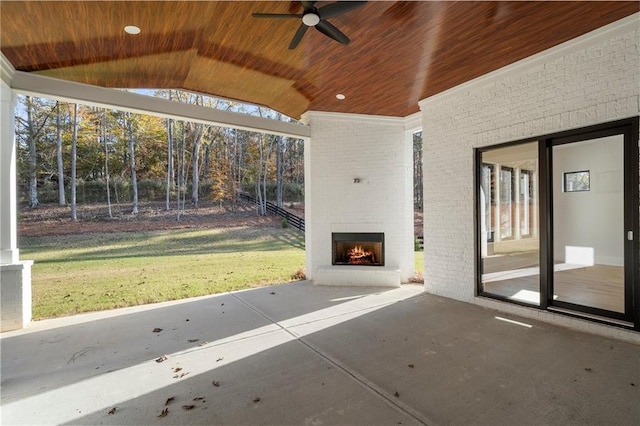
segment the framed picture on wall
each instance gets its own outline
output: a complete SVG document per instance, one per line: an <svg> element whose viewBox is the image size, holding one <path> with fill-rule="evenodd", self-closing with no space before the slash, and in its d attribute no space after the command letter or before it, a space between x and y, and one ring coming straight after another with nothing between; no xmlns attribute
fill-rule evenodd
<svg viewBox="0 0 640 426"><path fill-rule="evenodd" d="M563 192L575 192L590 191L590 170L581 171L563 172Z"/></svg>

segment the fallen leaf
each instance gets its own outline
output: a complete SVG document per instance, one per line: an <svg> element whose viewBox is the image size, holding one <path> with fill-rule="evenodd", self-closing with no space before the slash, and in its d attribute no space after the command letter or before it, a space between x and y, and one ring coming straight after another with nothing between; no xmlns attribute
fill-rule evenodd
<svg viewBox="0 0 640 426"><path fill-rule="evenodd" d="M166 398L168 399L166 400L164 405L166 406L170 404L169 403L175 400L175 397L171 396L173 397Z"/></svg>
<svg viewBox="0 0 640 426"><path fill-rule="evenodd" d="M408 364L408 367L413 369L414 368L414 364Z"/></svg>
<svg viewBox="0 0 640 426"><path fill-rule="evenodd" d="M109 416L110 415L115 414L115 413L117 409L118 408L114 407L112 409L108 411Z"/></svg>
<svg viewBox="0 0 640 426"><path fill-rule="evenodd" d="M396 391L394 394L395 397L399 397L400 396L398 392Z"/></svg>
<svg viewBox="0 0 640 426"><path fill-rule="evenodd" d="M275 295L276 293L272 291L273 292L270 292L271 295Z"/></svg>
<svg viewBox="0 0 640 426"><path fill-rule="evenodd" d="M183 404L182 409L186 410L190 410L196 407L194 406L196 405L184 405Z"/></svg>
<svg viewBox="0 0 640 426"><path fill-rule="evenodd" d="M156 416L159 417L164 417L168 415L168 407L165 407L162 411L160 415Z"/></svg>
<svg viewBox="0 0 640 426"><path fill-rule="evenodd" d="M189 372L186 372L182 373L178 375L173 376L173 378L177 379L180 378L184 377L189 374Z"/></svg>
<svg viewBox="0 0 640 426"><path fill-rule="evenodd" d="M588 372L592 372L592 368L588 367L584 369L584 370Z"/></svg>
<svg viewBox="0 0 640 426"><path fill-rule="evenodd" d="M220 382L215 380L212 383L214 387L220 387Z"/></svg>
<svg viewBox="0 0 640 426"><path fill-rule="evenodd" d="M176 373L182 370L182 367L174 367L173 369Z"/></svg>
<svg viewBox="0 0 640 426"><path fill-rule="evenodd" d="M202 397L196 397L192 399L194 400L192 401L201 401L205 399Z"/></svg>
<svg viewBox="0 0 640 426"><path fill-rule="evenodd" d="M216 362L222 361L224 358L225 357L221 357L217 359Z"/></svg>
<svg viewBox="0 0 640 426"><path fill-rule="evenodd" d="M153 329L154 334L155 333L158 333L164 330L161 328L157 328L157 327Z"/></svg>
<svg viewBox="0 0 640 426"><path fill-rule="evenodd" d="M187 341L190 343L198 342L200 340L198 339L188 339Z"/></svg>
<svg viewBox="0 0 640 426"><path fill-rule="evenodd" d="M206 341L201 343L197 346L203 346L207 344L208 342L207 343Z"/></svg>
<svg viewBox="0 0 640 426"><path fill-rule="evenodd" d="M254 401L252 402L257 403L261 401L261 398L259 397L257 397L252 400Z"/></svg>
<svg viewBox="0 0 640 426"><path fill-rule="evenodd" d="M167 360L169 358L165 355L164 355L160 357L155 360L158 363L160 363Z"/></svg>
<svg viewBox="0 0 640 426"><path fill-rule="evenodd" d="M635 383L631 382L630 385L632 386L636 386Z"/></svg>

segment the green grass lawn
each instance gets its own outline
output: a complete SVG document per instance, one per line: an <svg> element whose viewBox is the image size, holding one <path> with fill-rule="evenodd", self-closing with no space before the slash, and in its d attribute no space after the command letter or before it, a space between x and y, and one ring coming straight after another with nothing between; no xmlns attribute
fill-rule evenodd
<svg viewBox="0 0 640 426"><path fill-rule="evenodd" d="M423 274L424 270L424 251L416 251L415 254L415 270L416 274Z"/></svg>
<svg viewBox="0 0 640 426"><path fill-rule="evenodd" d="M33 314L34 320L185 298L292 281L292 276L305 266L304 234L292 229L256 228L239 227L222 229L153 231L133 233L88 234L21 238L21 255L35 261L32 270ZM416 252L416 273L423 272L423 252Z"/></svg>
<svg viewBox="0 0 640 426"><path fill-rule="evenodd" d="M53 237L22 237L21 252L24 257L35 261L32 270L33 319L40 319L149 303L178 299L291 281L292 275L304 267L304 235L291 229L253 228L231 228L212 230L179 230L132 233L89 234Z"/></svg>

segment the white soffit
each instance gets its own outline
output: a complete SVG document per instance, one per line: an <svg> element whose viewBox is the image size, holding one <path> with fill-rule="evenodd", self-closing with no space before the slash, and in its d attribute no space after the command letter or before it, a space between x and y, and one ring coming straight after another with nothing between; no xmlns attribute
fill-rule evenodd
<svg viewBox="0 0 640 426"><path fill-rule="evenodd" d="M300 124L284 122L275 120L188 104L180 103L119 90L72 82L14 70L12 77L5 67L5 61L12 68L10 63L2 56L2 76L5 81L5 76L10 79L9 83L12 89L22 94L45 97L63 101L157 116L174 119L228 127L257 132L279 135L296 138L309 138L311 132L309 127Z"/></svg>

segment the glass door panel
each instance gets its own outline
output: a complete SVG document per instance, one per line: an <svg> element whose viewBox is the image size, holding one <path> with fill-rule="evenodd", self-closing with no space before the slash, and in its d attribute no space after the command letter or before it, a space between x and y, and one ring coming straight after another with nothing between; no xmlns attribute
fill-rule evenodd
<svg viewBox="0 0 640 426"><path fill-rule="evenodd" d="M538 142L533 142L488 150L481 153L479 219L481 263L481 284L480 292L523 303L540 305L540 286L538 214L539 209L537 184L538 180Z"/></svg>
<svg viewBox="0 0 640 426"><path fill-rule="evenodd" d="M625 314L624 233L624 135L606 137L552 146L553 218L553 291L551 303L562 302L621 314Z"/></svg>

